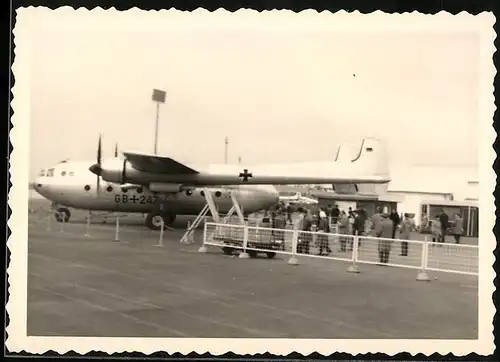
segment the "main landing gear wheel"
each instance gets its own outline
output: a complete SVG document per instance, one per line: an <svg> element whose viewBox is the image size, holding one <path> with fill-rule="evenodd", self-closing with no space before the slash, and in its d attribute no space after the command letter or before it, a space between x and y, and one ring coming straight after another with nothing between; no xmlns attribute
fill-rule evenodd
<svg viewBox="0 0 500 362"><path fill-rule="evenodd" d="M268 252L266 253L268 258L271 259L275 257L276 253L274 252Z"/></svg>
<svg viewBox="0 0 500 362"><path fill-rule="evenodd" d="M162 220L164 223L164 225L170 226L175 220L175 215L167 214L163 214L159 212L153 212L149 214L148 214L145 221L147 227L153 230L160 230L161 228Z"/></svg>
<svg viewBox="0 0 500 362"><path fill-rule="evenodd" d="M57 208L54 214L56 221L61 222L68 222L71 216L71 213L69 209L62 207L61 208Z"/></svg>

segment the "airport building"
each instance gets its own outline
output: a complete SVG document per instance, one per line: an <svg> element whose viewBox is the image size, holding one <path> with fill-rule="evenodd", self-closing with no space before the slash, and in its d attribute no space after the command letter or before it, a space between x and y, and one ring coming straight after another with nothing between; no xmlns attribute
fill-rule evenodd
<svg viewBox="0 0 500 362"><path fill-rule="evenodd" d="M445 205L457 204L456 205L473 203L479 199L479 183L477 179L477 169L473 168L457 167L402 166L391 166L391 182L385 188L381 186L359 185L357 189L352 185L348 185L334 189L333 185L311 186L309 188L288 186L281 189L285 192L298 191L309 195L317 199L320 206L326 206L330 204L337 204L342 209L347 210L350 206L352 209L365 208L370 216L378 206L388 213L395 208L399 213L407 213L414 214L416 223L420 226L424 205L431 203L435 205L441 203Z"/></svg>

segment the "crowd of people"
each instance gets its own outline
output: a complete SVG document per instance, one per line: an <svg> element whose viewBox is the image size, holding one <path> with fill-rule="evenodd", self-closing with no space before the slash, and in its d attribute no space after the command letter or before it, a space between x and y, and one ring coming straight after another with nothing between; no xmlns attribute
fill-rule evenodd
<svg viewBox="0 0 500 362"><path fill-rule="evenodd" d="M347 211L339 209L338 205L330 205L326 207L312 206L295 208L290 205L281 204L274 210L266 214L264 222L268 222L273 231L273 237L283 239L283 232L275 229L284 229L288 223L292 224L292 213L297 212L301 215L295 225L298 230L307 231L312 233L302 233L297 248L297 253L310 254L310 248L313 238L312 232L316 233L316 241L319 250L318 255L327 256L332 253L327 233L334 232L341 235L351 235L370 236L378 238L377 246L380 263L388 263L393 243L397 233L401 245L400 256L408 256L408 242L411 232L416 230L416 225L412 214L399 214L395 209L388 213L384 213L381 208L377 208L375 214L368 218L367 211L361 208L353 211L351 207ZM444 243L449 229L454 237L457 245L460 241L460 237L463 232L462 219L458 213L454 214L450 229L450 224L448 216L444 210L432 222L433 242ZM352 237L339 237L340 252L352 251ZM424 219L422 223L429 222ZM333 232L332 227L336 228Z"/></svg>
<svg viewBox="0 0 500 362"><path fill-rule="evenodd" d="M446 212L442 209L440 214L435 216L434 220L428 220L424 217L421 224L424 228L428 227L430 222L433 243L434 242L441 243L446 243L446 235L449 234L453 235L456 244L460 243L461 236L464 232L463 225L463 220L461 216L458 212L452 214L452 218L451 220Z"/></svg>

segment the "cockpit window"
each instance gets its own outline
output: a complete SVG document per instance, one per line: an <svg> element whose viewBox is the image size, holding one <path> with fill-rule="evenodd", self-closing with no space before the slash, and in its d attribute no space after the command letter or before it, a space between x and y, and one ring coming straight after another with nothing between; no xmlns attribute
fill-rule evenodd
<svg viewBox="0 0 500 362"><path fill-rule="evenodd" d="M54 175L54 168L50 168L52 169L48 169L46 175L48 177L53 177Z"/></svg>
<svg viewBox="0 0 500 362"><path fill-rule="evenodd" d="M74 172L72 171L70 171L69 174L69 176L74 176Z"/></svg>
<svg viewBox="0 0 500 362"><path fill-rule="evenodd" d="M46 171L47 170L43 169L39 172L39 176L43 176L42 177L46 175Z"/></svg>
<svg viewBox="0 0 500 362"><path fill-rule="evenodd" d="M61 176L66 176L66 171L62 171L61 174Z"/></svg>

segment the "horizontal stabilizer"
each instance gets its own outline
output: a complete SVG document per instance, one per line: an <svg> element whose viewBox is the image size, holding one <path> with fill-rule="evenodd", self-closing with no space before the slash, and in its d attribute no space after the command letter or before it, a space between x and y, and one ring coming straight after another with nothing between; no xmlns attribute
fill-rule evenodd
<svg viewBox="0 0 500 362"><path fill-rule="evenodd" d="M129 163L137 170L149 173L176 174L196 174L199 172L187 166L178 162L171 158L167 157L155 156L136 153L124 152L124 156Z"/></svg>

